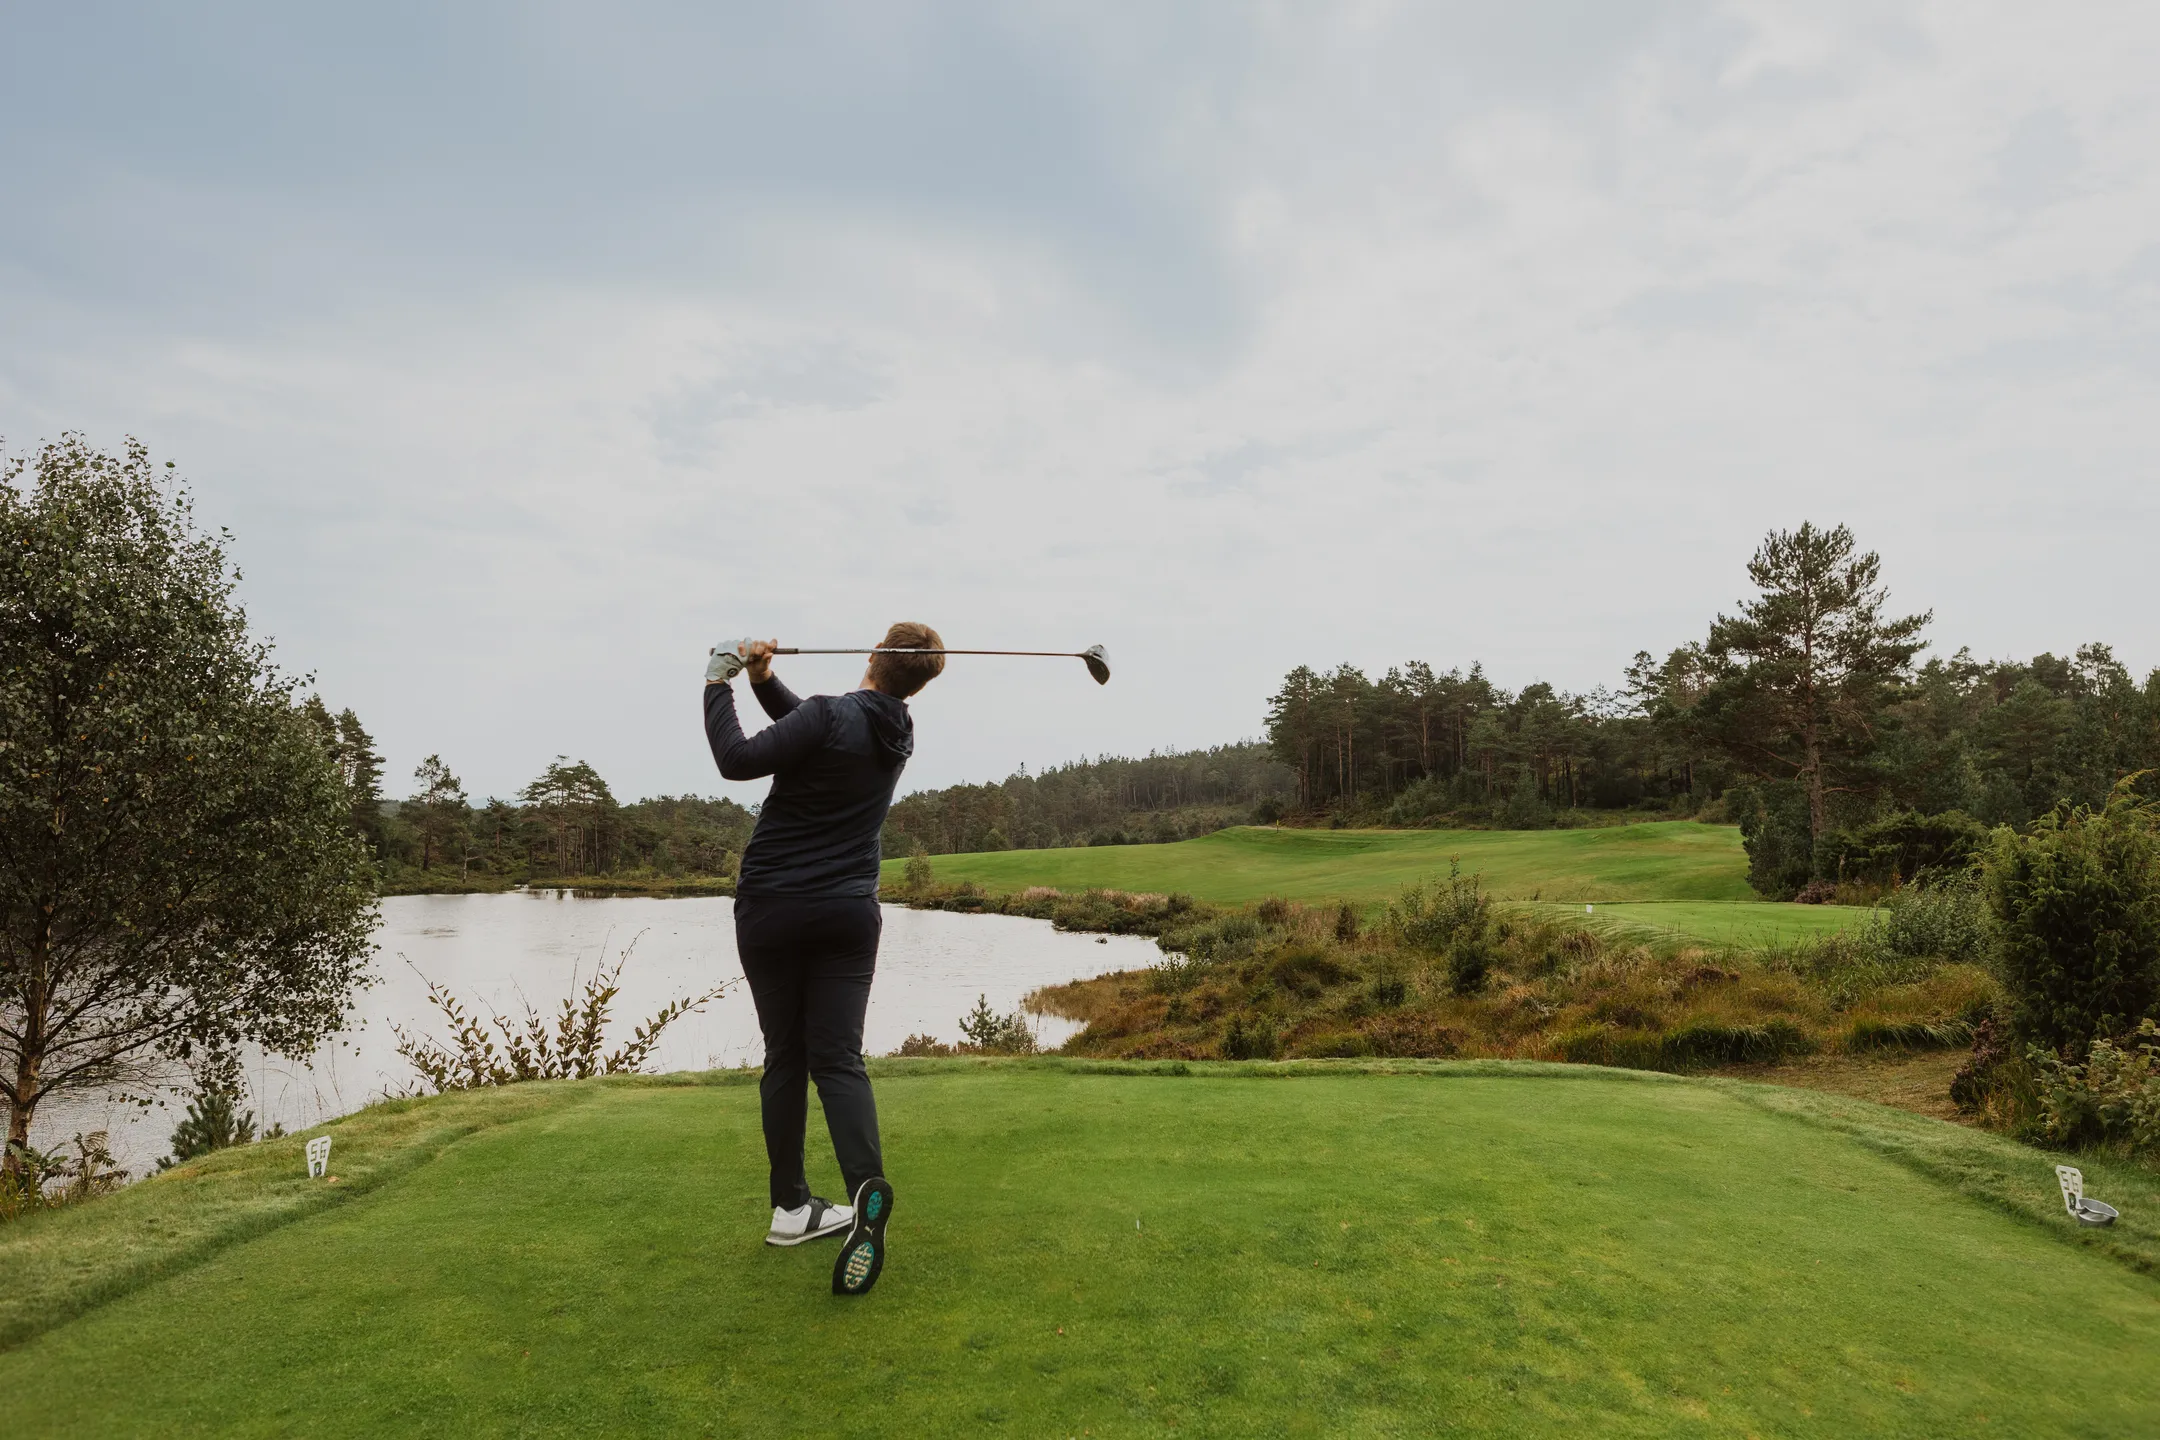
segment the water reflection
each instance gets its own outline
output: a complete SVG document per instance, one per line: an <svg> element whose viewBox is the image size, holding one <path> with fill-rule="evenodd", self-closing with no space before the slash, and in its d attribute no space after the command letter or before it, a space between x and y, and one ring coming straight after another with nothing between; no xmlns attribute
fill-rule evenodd
<svg viewBox="0 0 2160 1440"><path fill-rule="evenodd" d="M548 1011L601 961L630 948L610 1039L626 1038L635 1024L674 997L740 978L728 898L581 898L543 891L494 895L397 897L385 900L374 970L379 982L360 995L353 1023L306 1065L256 1056L247 1068L259 1120L295 1129L355 1109L411 1082L410 1068L396 1055L392 1023L441 1033L427 1000L424 976L448 986L462 999L515 1013L525 999ZM915 1032L957 1040L957 1019L983 995L1002 1012L1038 986L1151 964L1157 956L1152 940L1057 933L1045 921L888 908L866 1031L866 1050L886 1054ZM748 993L739 985L703 1012L682 1017L667 1031L648 1069L664 1071L756 1065L762 1052ZM163 1104L146 1111L102 1101L80 1101L41 1112L36 1143L50 1145L83 1129L110 1128L119 1162L141 1175L165 1152L178 1109ZM1055 1048L1078 1027L1044 1015L1035 1020L1041 1042Z"/></svg>

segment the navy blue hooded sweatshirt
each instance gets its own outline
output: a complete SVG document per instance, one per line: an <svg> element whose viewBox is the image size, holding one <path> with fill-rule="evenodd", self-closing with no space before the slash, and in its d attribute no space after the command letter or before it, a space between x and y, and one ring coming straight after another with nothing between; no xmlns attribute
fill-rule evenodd
<svg viewBox="0 0 2160 1440"><path fill-rule="evenodd" d="M881 830L905 762L912 752L912 720L904 701L870 689L800 700L776 678L751 687L773 724L753 737L746 737L738 720L731 684L706 684L703 711L709 742L722 777L735 781L775 776L742 860L737 883L737 894L818 897L863 897L877 894Z"/></svg>

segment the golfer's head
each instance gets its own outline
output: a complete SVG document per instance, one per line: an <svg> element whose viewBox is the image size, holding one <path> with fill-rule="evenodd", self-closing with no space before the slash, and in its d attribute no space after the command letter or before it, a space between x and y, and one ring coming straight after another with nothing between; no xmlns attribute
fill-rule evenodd
<svg viewBox="0 0 2160 1440"><path fill-rule="evenodd" d="M872 655L865 677L865 686L905 700L917 693L943 670L946 657L942 654L881 654ZM900 622L891 626L879 645L880 649L911 651L942 651L945 643L934 629L918 622Z"/></svg>

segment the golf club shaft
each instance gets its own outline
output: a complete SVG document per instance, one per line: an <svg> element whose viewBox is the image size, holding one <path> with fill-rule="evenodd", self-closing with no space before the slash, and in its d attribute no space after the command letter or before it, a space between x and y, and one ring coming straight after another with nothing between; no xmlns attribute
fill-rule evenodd
<svg viewBox="0 0 2160 1440"><path fill-rule="evenodd" d="M1037 656L1059 658L1085 658L1083 652L1055 652L1003 650L879 648L821 648L779 647L774 650L774 655L869 654L908 654Z"/></svg>

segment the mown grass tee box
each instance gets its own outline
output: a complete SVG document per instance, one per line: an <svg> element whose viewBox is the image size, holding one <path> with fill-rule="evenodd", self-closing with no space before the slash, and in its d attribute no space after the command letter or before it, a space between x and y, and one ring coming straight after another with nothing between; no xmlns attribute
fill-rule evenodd
<svg viewBox="0 0 2160 1440"><path fill-rule="evenodd" d="M368 1194L226 1249L0 1355L0 1383L41 1434L1140 1435L2141 1435L2160 1412L2160 1285L1999 1194L1971 1195L2006 1142L1903 1116L1881 1129L1753 1103L1745 1087L1543 1066L1165 1067L881 1062L878 1076L891 1170L901 1198L886 1278L859 1304L828 1294L829 1250L764 1247L764 1164L753 1085L607 1084L463 1139ZM1942 1133L1935 1170L1894 1148L1904 1121Z"/></svg>

